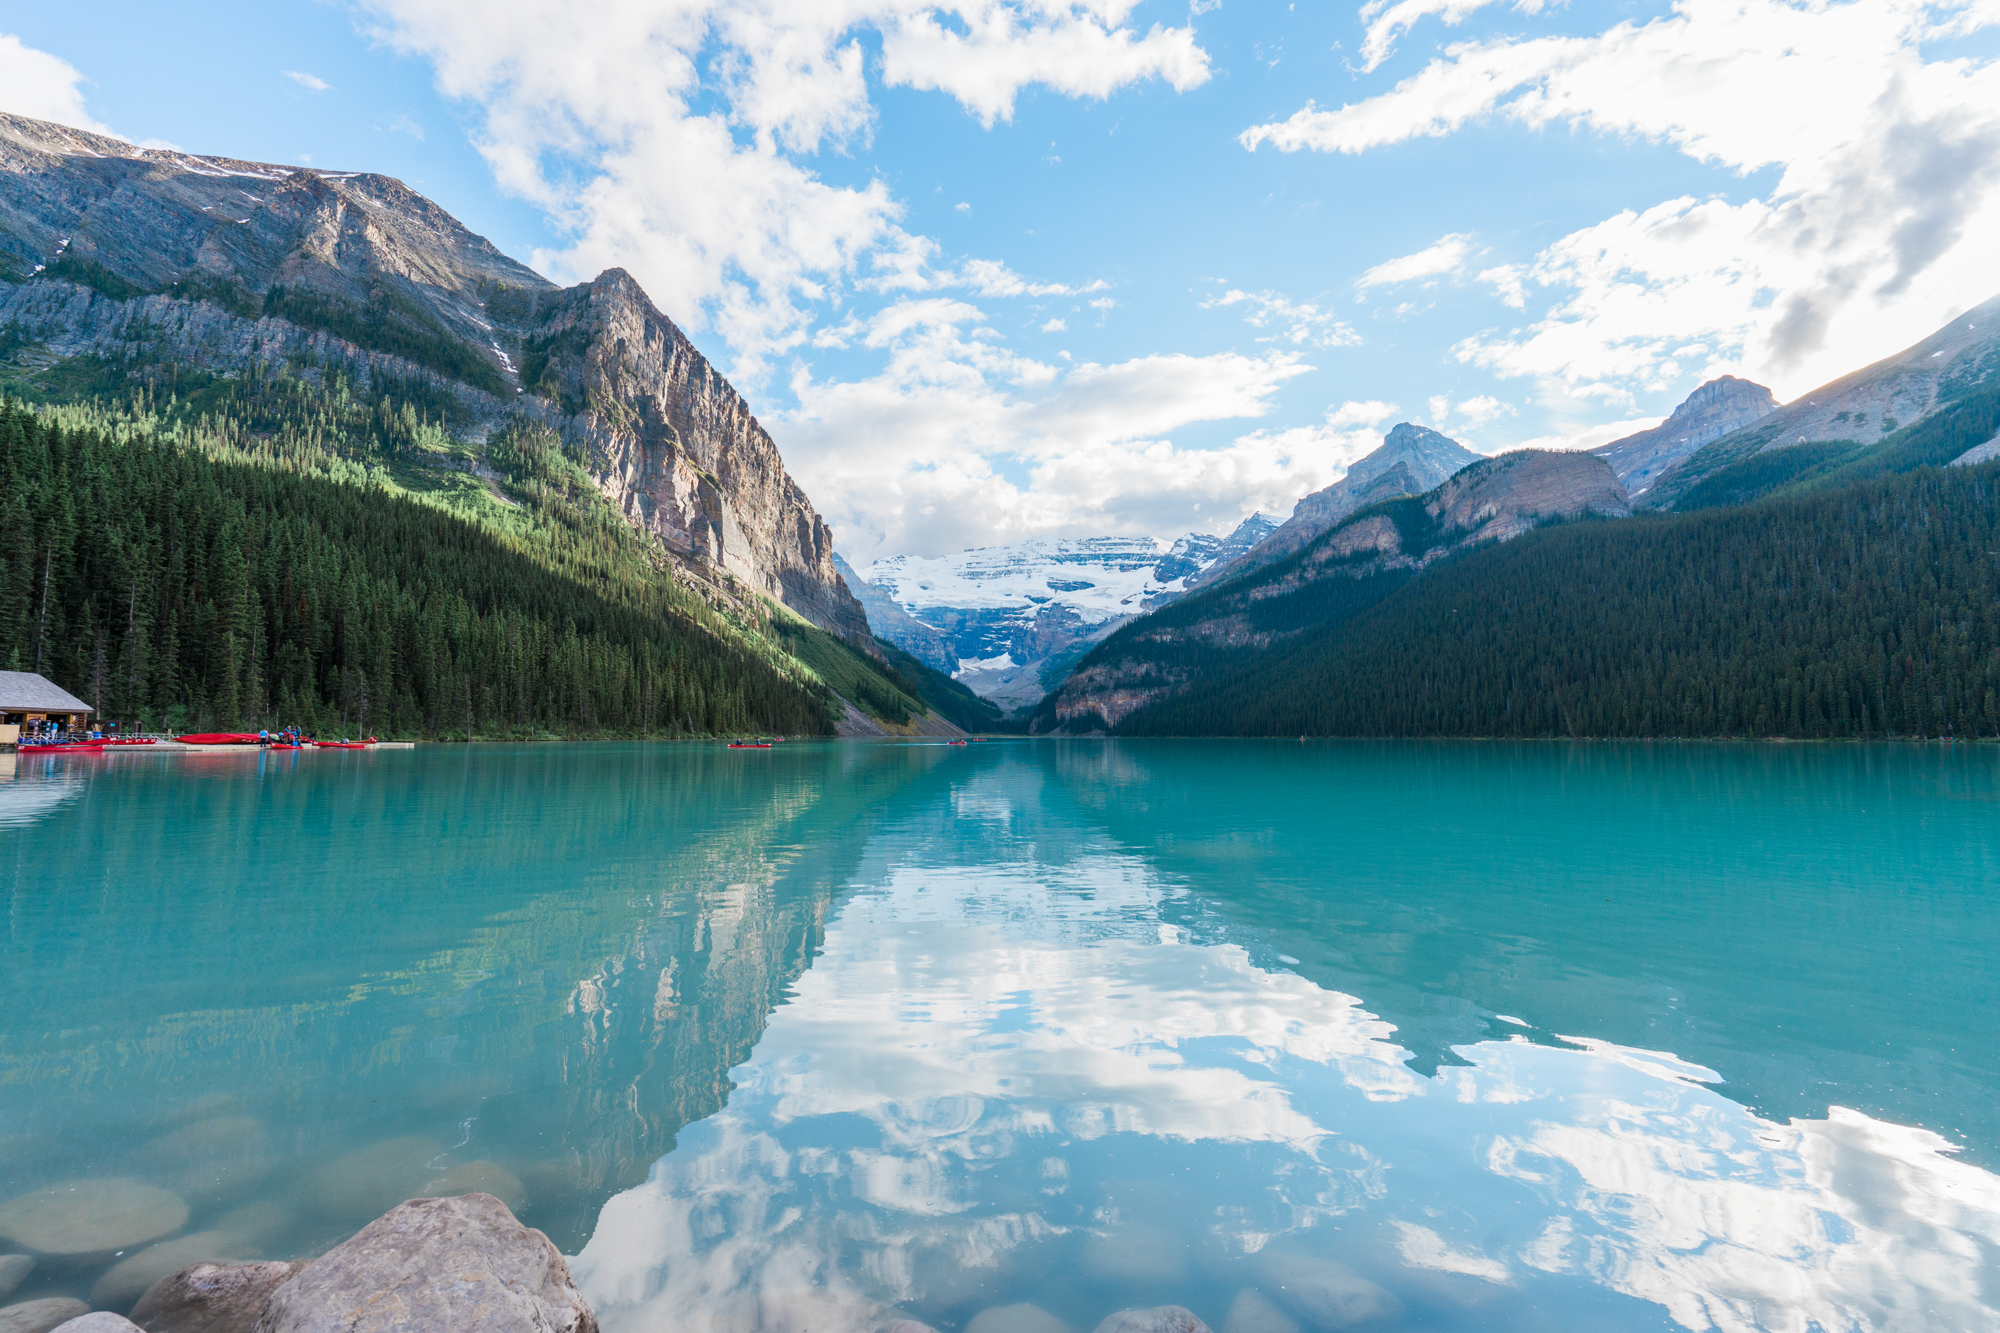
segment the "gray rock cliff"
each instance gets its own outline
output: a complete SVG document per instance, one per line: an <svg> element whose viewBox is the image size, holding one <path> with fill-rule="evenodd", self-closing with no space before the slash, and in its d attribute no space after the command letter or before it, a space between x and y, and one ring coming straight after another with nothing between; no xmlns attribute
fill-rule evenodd
<svg viewBox="0 0 2000 1333"><path fill-rule="evenodd" d="M548 427L571 443L607 500L663 546L681 568L726 597L764 596L833 631L866 643L866 617L831 564L832 537L745 401L622 269L561 290L467 229L442 208L393 179L157 150L0 112L0 333L29 340L45 359L92 354L118 363L151 354L222 376L299 359L364 381L383 374L445 387L477 422L475 444L520 423Z"/></svg>
<svg viewBox="0 0 2000 1333"><path fill-rule="evenodd" d="M1769 416L1779 405L1766 387L1731 376L1723 376L1700 385L1662 424L1590 450L1607 461L1620 481L1635 498L1643 493L1672 465L1712 441Z"/></svg>

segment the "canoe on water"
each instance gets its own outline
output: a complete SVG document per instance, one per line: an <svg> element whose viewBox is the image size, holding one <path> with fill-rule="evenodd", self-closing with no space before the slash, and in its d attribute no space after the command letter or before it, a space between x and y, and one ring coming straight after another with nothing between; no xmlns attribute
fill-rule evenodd
<svg viewBox="0 0 2000 1333"><path fill-rule="evenodd" d="M24 755L71 753L103 753L104 742L92 742L90 743L75 743L34 745L24 744L19 747L20 753Z"/></svg>
<svg viewBox="0 0 2000 1333"><path fill-rule="evenodd" d="M729 743L727 748L738 749L755 749L772 748L771 743L767 742L760 743Z"/></svg>
<svg viewBox="0 0 2000 1333"><path fill-rule="evenodd" d="M260 737L254 733L198 733L176 737L181 743L200 745L254 745L259 743Z"/></svg>
<svg viewBox="0 0 2000 1333"><path fill-rule="evenodd" d="M347 742L315 741L311 743L315 748L362 749L369 748L369 742Z"/></svg>

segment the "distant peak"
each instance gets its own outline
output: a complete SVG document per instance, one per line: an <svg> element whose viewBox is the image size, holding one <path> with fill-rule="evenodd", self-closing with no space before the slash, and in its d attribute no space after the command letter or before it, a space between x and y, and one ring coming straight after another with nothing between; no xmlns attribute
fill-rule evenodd
<svg viewBox="0 0 2000 1333"><path fill-rule="evenodd" d="M1779 405L1767 387L1734 376L1724 375L1711 380L1698 387L1671 413L1670 420L1687 418L1724 405L1734 408L1756 407L1768 412Z"/></svg>

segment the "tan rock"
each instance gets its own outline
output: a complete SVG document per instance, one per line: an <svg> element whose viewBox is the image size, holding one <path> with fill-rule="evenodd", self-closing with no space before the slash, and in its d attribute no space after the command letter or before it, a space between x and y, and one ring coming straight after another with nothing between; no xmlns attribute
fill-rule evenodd
<svg viewBox="0 0 2000 1333"><path fill-rule="evenodd" d="M52 1333L141 1333L137 1326L122 1316L106 1311L97 1311L70 1320L58 1326Z"/></svg>
<svg viewBox="0 0 2000 1333"><path fill-rule="evenodd" d="M189 1208L180 1196L130 1178L67 1181L0 1203L0 1235L34 1251L49 1254L84 1254L125 1249L170 1235L186 1224Z"/></svg>
<svg viewBox="0 0 2000 1333"><path fill-rule="evenodd" d="M33 1269L36 1261L32 1256L21 1254L0 1255L0 1300L4 1300L17 1289Z"/></svg>
<svg viewBox="0 0 2000 1333"><path fill-rule="evenodd" d="M340 1157L320 1168L311 1177L312 1203L319 1212L330 1217L357 1218L377 1216L419 1193L440 1172L431 1163L442 1153L442 1146L430 1139L412 1136L381 1141Z"/></svg>
<svg viewBox="0 0 2000 1333"><path fill-rule="evenodd" d="M82 1301L71 1298L47 1298L0 1307L0 1333L49 1333L63 1324L89 1313L89 1306Z"/></svg>
<svg viewBox="0 0 2000 1333"><path fill-rule="evenodd" d="M140 1148L133 1156L149 1178L184 1195L198 1198L251 1188L268 1176L271 1166L267 1131L260 1121L249 1117L234 1116L201 1120L174 1131Z"/></svg>
<svg viewBox="0 0 2000 1333"><path fill-rule="evenodd" d="M596 1333L595 1317L573 1282L563 1258L543 1233L522 1226L498 1199L483 1193L456 1198L414 1199L400 1205L278 1287L257 1327L259 1333L430 1333L434 1330L479 1330L483 1333Z"/></svg>
<svg viewBox="0 0 2000 1333"><path fill-rule="evenodd" d="M145 1292L131 1311L131 1318L149 1333L250 1333L267 1308L271 1293L305 1267L305 1261L273 1262L232 1265L196 1264L161 1279Z"/></svg>

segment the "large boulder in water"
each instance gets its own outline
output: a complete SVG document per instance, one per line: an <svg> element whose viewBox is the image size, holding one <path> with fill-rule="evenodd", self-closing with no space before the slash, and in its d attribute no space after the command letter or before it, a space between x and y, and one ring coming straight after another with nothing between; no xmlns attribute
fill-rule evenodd
<svg viewBox="0 0 2000 1333"><path fill-rule="evenodd" d="M98 1311L75 1318L58 1326L52 1333L143 1333L138 1327L126 1318L110 1312Z"/></svg>
<svg viewBox="0 0 2000 1333"><path fill-rule="evenodd" d="M476 1192L457 1198L413 1199L399 1205L278 1287L257 1327L259 1333L427 1333L448 1328L489 1333L597 1333L594 1314L574 1284L564 1259L544 1234L521 1225L499 1199Z"/></svg>
<svg viewBox="0 0 2000 1333"><path fill-rule="evenodd" d="M101 1275L90 1291L89 1300L96 1307L127 1307L159 1281L192 1265L217 1261L252 1259L258 1256L254 1253L245 1253L236 1239L218 1231L203 1231L161 1242L122 1259Z"/></svg>
<svg viewBox="0 0 2000 1333"><path fill-rule="evenodd" d="M305 1261L276 1261L235 1265L195 1264L155 1281L131 1310L131 1319L149 1333L251 1333L264 1314L273 1291L305 1267Z"/></svg>
<svg viewBox="0 0 2000 1333"><path fill-rule="evenodd" d="M120 1250L168 1236L185 1226L189 1207L180 1196L133 1179L116 1178L65 1182L23 1195L0 1205L0 1235L40 1254L77 1255Z"/></svg>
<svg viewBox="0 0 2000 1333"><path fill-rule="evenodd" d="M34 1268L36 1262L32 1256L20 1254L0 1255L0 1300L4 1300L16 1290Z"/></svg>

